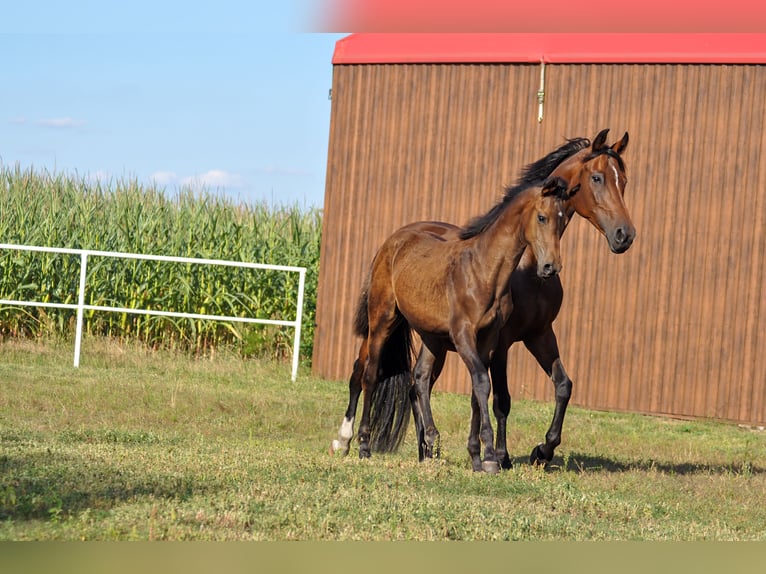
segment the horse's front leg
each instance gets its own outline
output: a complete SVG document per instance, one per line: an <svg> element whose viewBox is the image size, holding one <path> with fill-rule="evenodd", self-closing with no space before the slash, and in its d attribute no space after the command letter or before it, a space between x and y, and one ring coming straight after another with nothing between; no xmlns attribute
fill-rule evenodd
<svg viewBox="0 0 766 574"><path fill-rule="evenodd" d="M481 441L480 437L481 423L480 408L476 397L472 389L471 398L471 418L469 434L467 445L467 449L471 460L472 468L475 472L482 472L481 447Z"/></svg>
<svg viewBox="0 0 766 574"><path fill-rule="evenodd" d="M487 361L482 360L476 348L476 339L466 332L453 337L456 349L458 353L470 372L472 383L472 421L467 447L472 459L473 470L494 473L500 472L500 465L496 457L494 446L494 435L489 416L489 397L491 386L487 368ZM476 438L477 434L484 448L484 458L479 462L478 444Z"/></svg>
<svg viewBox="0 0 766 574"><path fill-rule="evenodd" d="M545 436L545 441L534 448L530 456L530 464L547 464L552 460L555 448L560 445L562 429L567 407L571 396L573 384L565 370L560 358L556 337L552 327L541 335L533 339L524 341L527 347L551 379L555 388L555 407L552 422Z"/></svg>
<svg viewBox="0 0 766 574"><path fill-rule="evenodd" d="M503 469L510 469L512 465L507 446L507 421L511 408L511 397L509 392L507 376L508 352L511 342L501 336L490 363L490 369L493 398L493 410L497 424L495 451L498 460Z"/></svg>

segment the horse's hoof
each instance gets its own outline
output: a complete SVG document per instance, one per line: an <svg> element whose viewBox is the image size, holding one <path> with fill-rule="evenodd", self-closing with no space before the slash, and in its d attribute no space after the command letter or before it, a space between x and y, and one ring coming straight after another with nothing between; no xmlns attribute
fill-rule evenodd
<svg viewBox="0 0 766 574"><path fill-rule="evenodd" d="M344 456L348 455L349 449L348 445L343 445L338 439L333 440L329 450L329 454L333 456L335 455Z"/></svg>
<svg viewBox="0 0 766 574"><path fill-rule="evenodd" d="M494 461L484 460L486 461L482 461L481 466L482 471L489 474L496 474L500 472L500 466L498 462Z"/></svg>
<svg viewBox="0 0 766 574"><path fill-rule="evenodd" d="M530 464L534 466L546 466L551 461L543 453L540 447L544 445L538 444L533 450L530 456Z"/></svg>
<svg viewBox="0 0 766 574"><path fill-rule="evenodd" d="M424 458L429 459L440 459L441 455L441 449L439 439L433 445L425 444L423 446L423 456L420 460L422 461Z"/></svg>
<svg viewBox="0 0 766 574"><path fill-rule="evenodd" d="M512 462L509 457L505 457L502 461L501 464L501 468L505 470L510 470L513 466Z"/></svg>

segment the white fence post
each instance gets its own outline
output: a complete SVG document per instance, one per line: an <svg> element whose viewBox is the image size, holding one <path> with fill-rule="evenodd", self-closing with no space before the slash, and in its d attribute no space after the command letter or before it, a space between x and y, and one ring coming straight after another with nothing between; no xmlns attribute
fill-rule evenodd
<svg viewBox="0 0 766 574"><path fill-rule="evenodd" d="M299 285L297 303L297 309L295 325L295 333L293 350L292 381L296 381L299 361L300 340L303 308L303 298L304 294L306 269L304 268L299 271Z"/></svg>
<svg viewBox="0 0 766 574"><path fill-rule="evenodd" d="M87 252L82 252L80 256L81 260L78 296L75 343L74 358L74 367L78 369L81 348L83 319L84 313L85 293L87 270Z"/></svg>
<svg viewBox="0 0 766 574"><path fill-rule="evenodd" d="M33 306L76 310L77 316L74 357L74 367L79 367L79 360L82 337L82 328L84 317L84 311L89 310L209 320L265 324L293 327L295 331L291 377L292 382L296 380L299 362L300 340L305 284L306 267L302 267L219 260L164 256L76 249L29 246L0 243L0 249L80 255L81 261L77 304L57 303L0 299L0 304L15 306ZM85 305L85 296L87 277L87 261L89 255L93 256L212 265L291 272L299 272L299 286L296 305L296 319L292 321L193 313L185 313L166 311L93 305Z"/></svg>

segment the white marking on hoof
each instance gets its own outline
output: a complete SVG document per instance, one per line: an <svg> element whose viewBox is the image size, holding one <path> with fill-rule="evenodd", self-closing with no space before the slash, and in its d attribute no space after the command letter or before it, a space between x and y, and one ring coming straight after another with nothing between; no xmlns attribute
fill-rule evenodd
<svg viewBox="0 0 766 574"><path fill-rule="evenodd" d="M498 462L494 461L482 461L481 466L483 471L489 474L496 474L500 472L500 466Z"/></svg>
<svg viewBox="0 0 766 574"><path fill-rule="evenodd" d="M339 431L338 439L333 440L331 447L333 453L339 453L344 456L348 454L349 450L349 445L353 436L353 431L354 419L344 418Z"/></svg>
<svg viewBox="0 0 766 574"><path fill-rule="evenodd" d="M344 419L339 431L339 438L347 443L350 442L353 436L353 431L354 419L343 418Z"/></svg>
<svg viewBox="0 0 766 574"><path fill-rule="evenodd" d="M332 441L330 454L334 455L339 454L343 456L347 455L349 451L349 447L347 443L345 445L336 439Z"/></svg>

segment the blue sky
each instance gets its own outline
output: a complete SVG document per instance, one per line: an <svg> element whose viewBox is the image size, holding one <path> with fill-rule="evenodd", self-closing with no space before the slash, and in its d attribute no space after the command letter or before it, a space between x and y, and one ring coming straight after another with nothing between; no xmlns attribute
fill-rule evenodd
<svg viewBox="0 0 766 574"><path fill-rule="evenodd" d="M309 1L255 2L220 1L199 7L192 2L134 0L130 2L30 0L4 6L0 29L0 51L4 60L0 98L0 161L7 166L22 165L106 181L128 178L147 183L155 182L170 192L183 185L200 186L242 201L322 207L324 190L331 101L327 97L332 84L332 58L335 42L347 34L308 33L317 5Z"/></svg>

